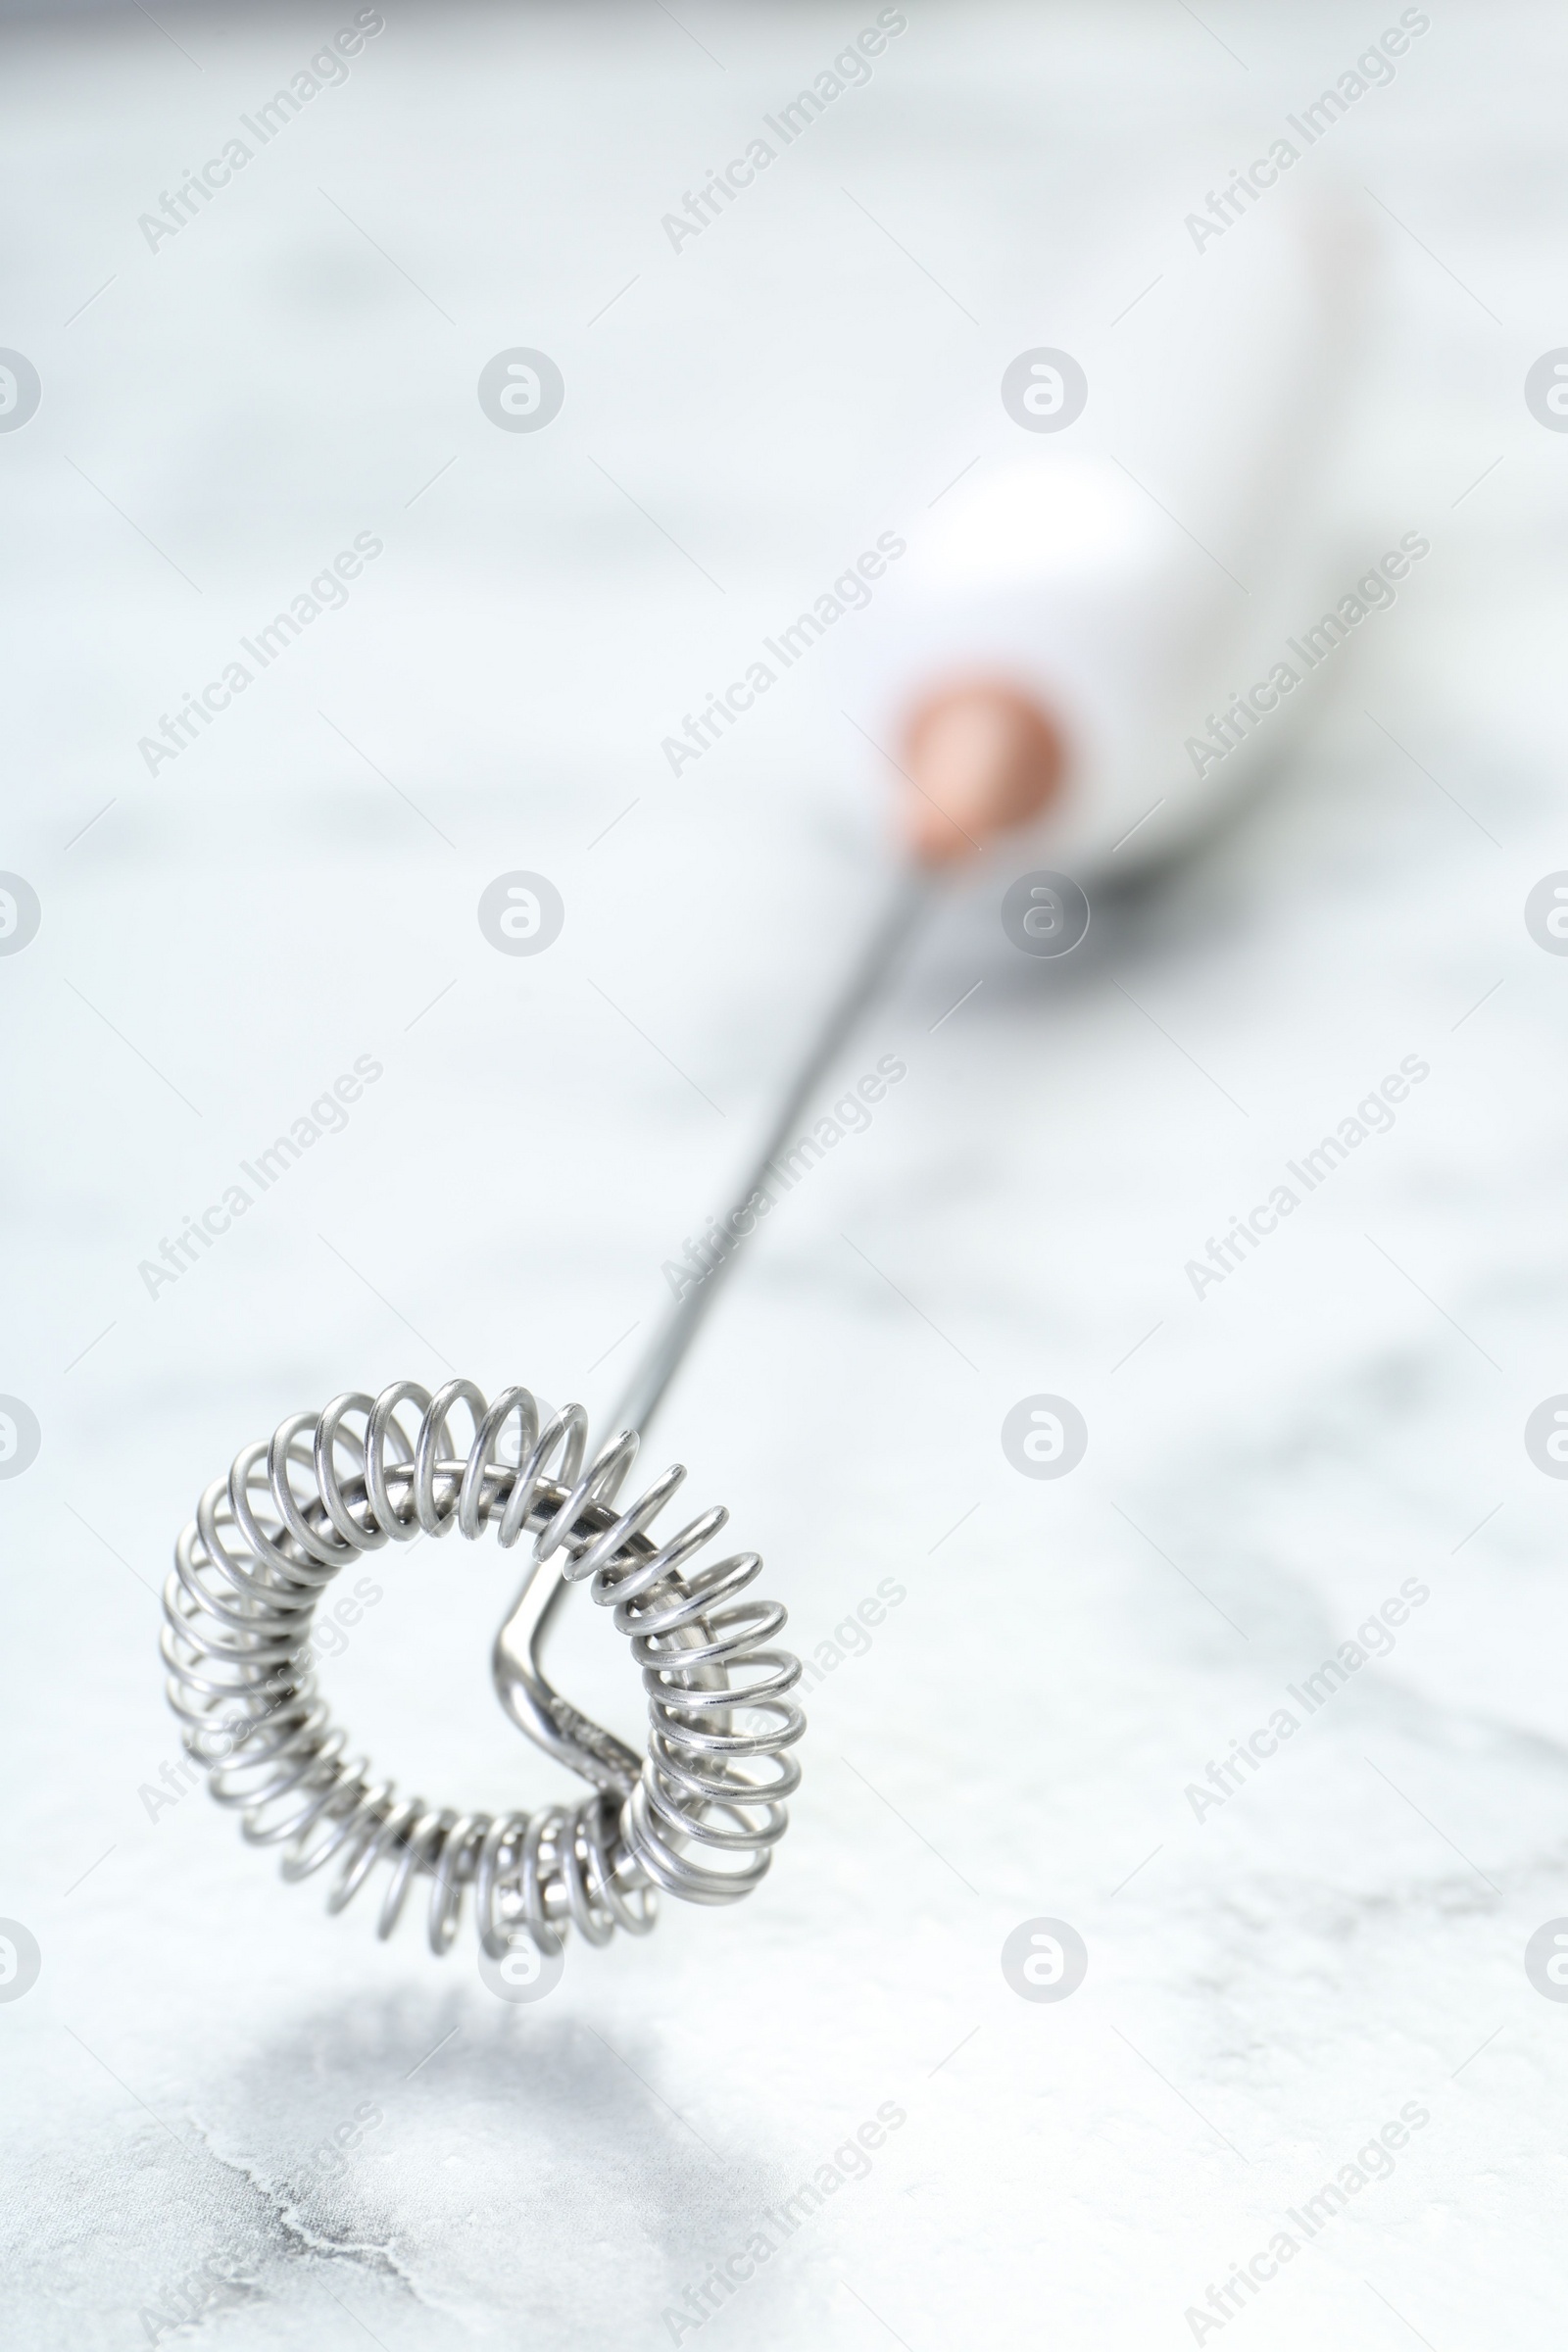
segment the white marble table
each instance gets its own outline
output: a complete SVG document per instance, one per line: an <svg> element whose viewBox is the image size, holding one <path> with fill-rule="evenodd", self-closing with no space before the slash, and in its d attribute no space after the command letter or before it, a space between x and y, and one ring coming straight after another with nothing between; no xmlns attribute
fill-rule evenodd
<svg viewBox="0 0 1568 2352"><path fill-rule="evenodd" d="M1565 443L1525 412L1524 368L1562 337L1561 24L1542 7L1434 25L1325 155L1386 238L1376 358L1343 488L1348 569L1392 526L1431 535L1424 576L1357 641L1320 724L1253 817L1158 894L1103 909L1070 966L1023 966L996 925L994 876L960 900L845 1066L901 1054L909 1077L784 1204L725 1298L660 1437L759 1547L820 1674L792 1834L756 1899L572 1961L548 2003L503 2006L473 1970L289 1888L199 1791L148 1806L178 1750L157 1665L158 1592L176 1527L240 1444L342 1388L458 1371L608 1407L673 1248L724 1198L781 1061L863 917L881 821L862 745L806 667L676 782L660 740L879 529L918 530L1007 357L1051 329L1113 370L1112 316L1154 276L1197 267L1183 214L1382 29L1361 11L1165 10L929 9L731 211L673 252L660 218L859 28L840 12L685 9L403 11L176 235L150 248L136 220L316 52L337 19L177 11L5 24L0 108L11 198L0 338L38 366L44 406L0 451L9 673L0 860L40 894L39 936L0 968L6 1095L3 1389L38 1415L39 1457L0 1490L8 1815L0 1908L38 1939L39 1982L0 2011L7 2344L99 2352L159 2340L275 2347L999 2344L1537 2347L1560 2341L1566 2012L1526 1981L1525 1939L1568 1905L1562 1487L1526 1457L1525 1415L1567 1383L1561 1066L1568 969L1525 933L1525 892L1567 859L1558 718ZM398 1560L328 1680L358 1733L405 1784L463 1803L531 1803L558 1786L491 1703L485 1662L510 1572L458 1544ZM1431 1075L1253 1256L1200 1298L1182 1269L1408 1055ZM136 744L362 532L383 553L193 744L150 774ZM384 1076L212 1250L152 1296L137 1268L362 1055ZM1221 1805L1185 1794L1406 1585L1426 1597ZM548 957L503 964L473 923L480 888L512 866L552 875L569 919ZM498 434L472 392L482 363L513 344L558 356L569 402L548 434ZM1042 1390L1081 1404L1090 1452L1060 1485L1016 1477L997 1440L1007 1407ZM1001 1975L1003 1938L1036 1915L1071 1921L1091 1958L1071 2000L1025 2003ZM700 2327L686 2298L809 2180L832 2192ZM636 1699L603 1625L571 1625L562 1679L630 1731ZM1186 2316L1287 2231L1301 2245L1223 2326ZM1094 250L1102 308L1053 313L1054 271ZM906 1594L867 1639L833 1634L886 1579Z"/></svg>

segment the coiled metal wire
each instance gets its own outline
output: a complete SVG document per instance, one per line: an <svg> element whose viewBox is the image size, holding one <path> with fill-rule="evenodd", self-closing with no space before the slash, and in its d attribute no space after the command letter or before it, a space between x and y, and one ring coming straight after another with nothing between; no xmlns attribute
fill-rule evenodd
<svg viewBox="0 0 1568 2352"><path fill-rule="evenodd" d="M649 1531L686 1475L673 1466L628 1507L616 1500L639 1442L627 1429L587 1463L587 1414L575 1403L542 1421L532 1394L511 1386L490 1404L473 1382L454 1379L434 1396L414 1381L335 1397L321 1412L295 1414L207 1488L179 1540L165 1592L167 1690L188 1750L218 1802L237 1810L248 1841L281 1847L285 1880L332 1872L327 1909L339 1912L381 1865L386 1869L377 1933L390 1936L417 1881L428 1881L428 1942L441 1955L456 1941L468 1889L481 1944L497 1960L521 1934L543 1943L573 1927L592 1944L653 1927L659 1889L699 1904L736 1901L764 1877L801 1771L789 1751L806 1723L790 1696L800 1663L774 1642L787 1611L748 1592L762 1564L751 1551L693 1565L729 1518L714 1507L662 1542ZM403 1796L351 1748L318 1691L310 1650L314 1610L336 1576L364 1553L423 1537L475 1539L492 1523L505 1549L533 1537L530 1577L559 1551L564 1579L585 1585L628 1641L647 1694L650 1730L641 1768L600 1759L586 1799L530 1813L465 1812ZM449 1424L461 1410L473 1432L466 1453L457 1452Z"/></svg>

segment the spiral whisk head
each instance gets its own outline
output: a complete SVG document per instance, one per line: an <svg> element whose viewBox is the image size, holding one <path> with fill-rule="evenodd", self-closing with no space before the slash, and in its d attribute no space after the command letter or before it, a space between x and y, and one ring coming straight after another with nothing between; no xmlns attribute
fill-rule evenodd
<svg viewBox="0 0 1568 2352"><path fill-rule="evenodd" d="M318 1414L295 1414L206 1490L179 1540L165 1592L167 1694L216 1800L238 1811L247 1840L281 1846L286 1880L333 1869L327 1908L339 1911L381 1864L387 1867L378 1933L390 1936L417 1880L428 1881L428 1939L438 1955L453 1945L470 1887L480 1943L496 1959L520 1933L542 1940L575 1926L590 1943L653 1927L659 1888L697 1904L733 1902L764 1876L801 1774L789 1751L806 1725L789 1693L801 1675L797 1659L774 1643L787 1612L749 1592L762 1564L754 1552L695 1565L729 1516L717 1507L660 1542L650 1531L686 1474L673 1467L628 1506L617 1499L638 1444L626 1431L588 1461L586 1413L572 1404L544 1423L530 1392L510 1387L491 1404L473 1383L458 1380L432 1395L415 1382L338 1396ZM532 1536L530 1580L549 1564L608 1609L641 1670L651 1727L643 1760L550 1695L573 1735L560 1745L597 1785L578 1804L489 1815L404 1798L349 1748L317 1690L310 1642L315 1609L336 1576L365 1553L423 1537L475 1539L492 1524L505 1549ZM457 1452L449 1424L461 1409L473 1431L466 1452Z"/></svg>

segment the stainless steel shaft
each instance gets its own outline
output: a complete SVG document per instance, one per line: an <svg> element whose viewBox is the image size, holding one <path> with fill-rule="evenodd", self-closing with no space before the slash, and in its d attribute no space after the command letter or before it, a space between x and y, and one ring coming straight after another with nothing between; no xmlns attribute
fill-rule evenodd
<svg viewBox="0 0 1568 2352"><path fill-rule="evenodd" d="M780 1099L777 1114L736 1198L735 1208L741 1210L759 1189L767 1189L773 1162L794 1138L798 1126L823 1079L865 1011L886 983L899 958L930 910L936 893L933 881L920 870L902 873L846 978L826 1009ZM612 1430L632 1429L644 1435L738 1252L730 1251L669 1310L643 1354L609 1421Z"/></svg>

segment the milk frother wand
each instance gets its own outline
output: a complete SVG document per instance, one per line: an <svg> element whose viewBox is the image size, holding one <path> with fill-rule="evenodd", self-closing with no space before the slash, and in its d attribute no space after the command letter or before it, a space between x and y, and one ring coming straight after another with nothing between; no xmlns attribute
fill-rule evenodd
<svg viewBox="0 0 1568 2352"><path fill-rule="evenodd" d="M433 1396L416 1381L337 1396L321 1412L294 1414L207 1488L176 1545L162 1639L169 1698L215 1799L238 1811L247 1842L282 1846L282 1877L294 1882L335 1865L326 1907L340 1911L380 1863L389 1866L377 1933L390 1936L416 1879L429 1881L427 1939L438 1956L456 1940L469 1888L482 1953L497 1963L523 1945L553 1952L572 1925L593 1944L654 1926L659 1888L696 1904L731 1903L759 1884L785 1830L805 1717L791 1697L800 1663L774 1642L787 1617L782 1605L745 1594L762 1565L751 1551L692 1566L729 1518L720 1505L661 1541L649 1531L686 1475L676 1464L626 1508L616 1498L645 1432L712 1302L731 1257L725 1255L666 1314L610 1423L617 1434L589 1461L587 1412L575 1402L545 1419L528 1390L510 1386L491 1403L473 1382L454 1378ZM494 1523L503 1549L534 1538L524 1586L494 1642L493 1676L501 1704L537 1744L592 1784L589 1797L533 1811L463 1812L406 1796L349 1749L317 1689L310 1632L319 1596L346 1566L388 1544L478 1534ZM540 1650L569 1584L585 1583L630 1643L649 1701L650 1738L642 1755L582 1714L548 1682ZM914 872L901 878L789 1084L738 1205L753 1200L835 1057L932 903L932 885ZM472 1431L466 1452L457 1450L449 1424L461 1410Z"/></svg>

